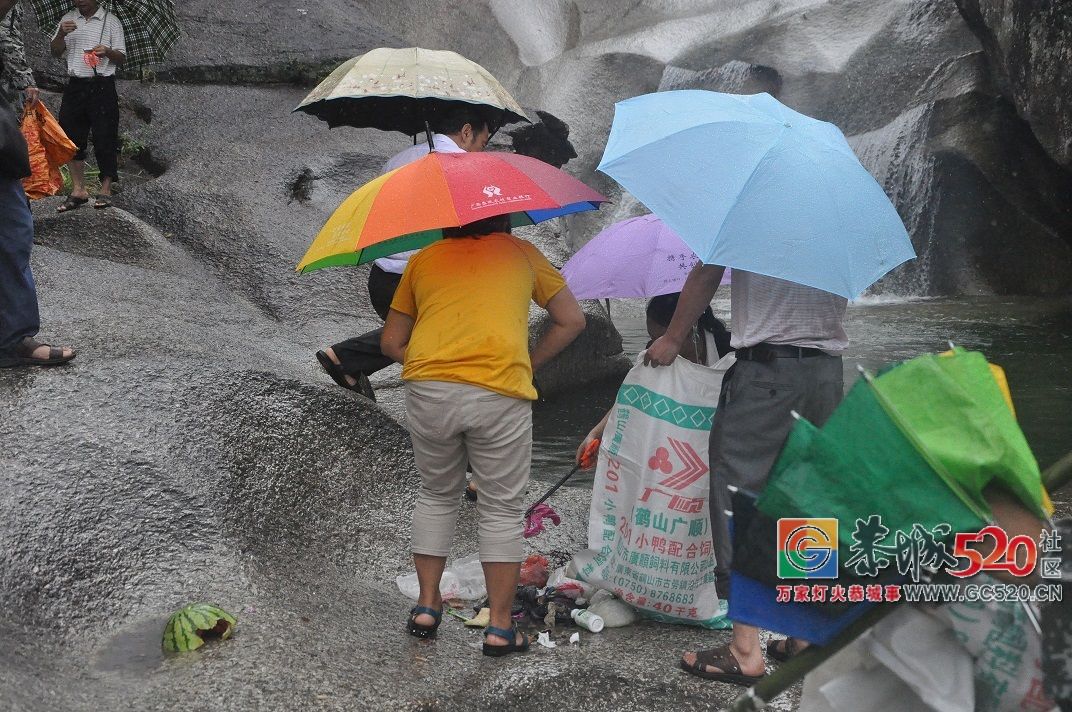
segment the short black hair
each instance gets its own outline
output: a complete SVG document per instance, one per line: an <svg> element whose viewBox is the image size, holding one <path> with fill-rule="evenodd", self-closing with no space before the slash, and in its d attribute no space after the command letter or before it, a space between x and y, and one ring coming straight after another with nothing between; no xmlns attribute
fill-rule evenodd
<svg viewBox="0 0 1072 712"><path fill-rule="evenodd" d="M730 334L724 322L714 316L712 309L708 306L698 320L696 326L702 330L711 333L714 338L717 352L720 357L732 350L730 346ZM646 309L646 316L663 327L668 327L676 310L680 295L679 291L654 297L648 301Z"/></svg>
<svg viewBox="0 0 1072 712"><path fill-rule="evenodd" d="M466 224L459 227L443 228L443 234L444 238L459 237L466 237L486 235L494 233L509 233L511 229L510 218L508 214L494 216Z"/></svg>
<svg viewBox="0 0 1072 712"><path fill-rule="evenodd" d="M569 139L569 125L548 112L537 110L536 113L540 120L537 124L527 124L509 132L515 153L536 158L559 168L578 155Z"/></svg>
<svg viewBox="0 0 1072 712"><path fill-rule="evenodd" d="M465 124L470 124L474 130L486 129L492 134L499 127L490 112L478 106L462 104L448 109L434 117L430 123L433 130L437 133L448 135L454 135L461 131Z"/></svg>

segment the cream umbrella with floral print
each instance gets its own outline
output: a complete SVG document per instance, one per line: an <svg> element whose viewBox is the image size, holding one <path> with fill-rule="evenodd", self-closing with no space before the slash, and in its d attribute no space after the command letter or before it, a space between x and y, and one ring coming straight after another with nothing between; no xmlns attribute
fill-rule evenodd
<svg viewBox="0 0 1072 712"><path fill-rule="evenodd" d="M332 127L343 125L392 131L415 135L426 131L426 122L433 122L437 115L455 106L467 104L483 107L493 127L528 120L518 103L487 70L478 64L454 52L411 47L401 49L379 48L343 63L306 96L295 110L311 114L327 122Z"/></svg>

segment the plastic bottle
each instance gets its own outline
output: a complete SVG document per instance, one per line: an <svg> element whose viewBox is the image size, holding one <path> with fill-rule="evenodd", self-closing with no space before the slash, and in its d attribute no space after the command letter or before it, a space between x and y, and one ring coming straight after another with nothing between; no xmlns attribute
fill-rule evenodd
<svg viewBox="0 0 1072 712"><path fill-rule="evenodd" d="M573 609L570 614L574 622L579 626L593 633L598 633L603 630L605 624L602 618L589 610L583 609Z"/></svg>

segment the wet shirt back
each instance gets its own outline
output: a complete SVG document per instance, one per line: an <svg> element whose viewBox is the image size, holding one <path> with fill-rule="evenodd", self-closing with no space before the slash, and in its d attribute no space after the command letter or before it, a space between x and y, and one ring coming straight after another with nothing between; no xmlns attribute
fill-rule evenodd
<svg viewBox="0 0 1072 712"><path fill-rule="evenodd" d="M528 343L528 307L533 300L543 308L566 284L560 274L532 244L502 232L478 237L447 238L428 246L410 258L390 307L415 319L408 346L401 378L408 381L443 381L475 385L507 396L528 400L536 400Z"/></svg>

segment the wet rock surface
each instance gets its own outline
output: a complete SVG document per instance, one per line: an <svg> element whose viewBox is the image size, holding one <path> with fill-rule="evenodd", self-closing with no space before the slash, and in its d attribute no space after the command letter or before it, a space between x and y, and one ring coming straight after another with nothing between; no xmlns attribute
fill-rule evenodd
<svg viewBox="0 0 1072 712"><path fill-rule="evenodd" d="M115 209L56 215L54 199L35 204L37 242L33 262L43 307L43 338L74 344L80 357L61 370L0 372L0 705L12 710L172 709L679 709L683 701L716 708L738 690L690 678L675 668L681 650L724 640L726 635L650 624L582 637L582 644L495 662L479 656L479 634L447 622L437 643L418 643L401 632L409 603L397 593L392 579L407 569L407 537L416 484L396 368L378 374L379 406L333 385L311 358L316 348L379 325L365 294L366 269L335 269L298 277L292 268L331 210L411 139L374 131L334 129L290 111L333 63L378 45L450 47L490 68L527 108L545 110L568 124L577 156L565 168L616 200L601 211L525 231L558 266L605 223L644 211L595 170L618 99L671 86L772 93L800 110L838 123L902 211L922 258L887 280L884 290L915 293L1054 292L1069 289L1067 174L1045 135L992 75L978 37L951 4L929 0L809 2L535 2L526 14L511 2L375 2L265 3L252 15L246 3L180 2L179 17L186 35L154 83L120 82L126 132L145 162L145 180L124 179ZM550 394L621 372L620 339L596 303L587 303L588 332L539 378ZM218 603L240 619L234 638L187 656L164 658L158 642L169 613L194 599ZM546 553L584 546L588 493L580 487L554 502L566 522L531 543ZM58 88L64 74L30 21L30 53L41 85ZM474 511L464 509L455 554L475 550ZM534 332L546 326L534 310Z"/></svg>
<svg viewBox="0 0 1072 712"><path fill-rule="evenodd" d="M979 38L989 61L989 66L1004 95L1013 101L1019 114L1026 120L1049 155L1066 168L1072 168L1072 79L1066 69L1072 60L1072 1L1012 3L986 0L957 0L957 5L967 23Z"/></svg>

